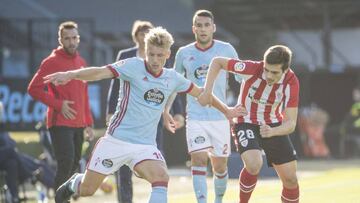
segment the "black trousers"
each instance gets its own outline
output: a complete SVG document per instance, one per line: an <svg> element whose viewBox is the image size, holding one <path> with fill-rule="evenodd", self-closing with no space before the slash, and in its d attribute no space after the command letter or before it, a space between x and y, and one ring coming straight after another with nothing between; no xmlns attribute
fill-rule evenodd
<svg viewBox="0 0 360 203"><path fill-rule="evenodd" d="M55 189L56 189L75 173L79 166L79 161L81 157L82 146L84 139L84 134L83 132L84 128L74 128L62 126L52 126L49 130L51 136L52 144L54 151L55 158L57 162L57 169L55 177Z"/></svg>
<svg viewBox="0 0 360 203"><path fill-rule="evenodd" d="M132 176L132 172L131 170L128 166L124 165L115 173L116 178L117 190L118 199L119 203L132 203L133 195ZM162 153L164 157L163 148L163 123L162 116L157 127L157 135L156 140L158 149L162 152Z"/></svg>

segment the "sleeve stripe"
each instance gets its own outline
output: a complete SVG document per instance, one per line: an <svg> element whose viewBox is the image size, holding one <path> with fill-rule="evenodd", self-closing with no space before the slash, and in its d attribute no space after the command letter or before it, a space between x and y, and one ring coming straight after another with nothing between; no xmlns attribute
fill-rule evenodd
<svg viewBox="0 0 360 203"><path fill-rule="evenodd" d="M110 65L105 66L109 69L111 69L109 70L113 73L114 77L114 78L118 78L119 77L119 73L115 70L115 68Z"/></svg>
<svg viewBox="0 0 360 203"><path fill-rule="evenodd" d="M178 92L181 93L188 93L193 89L194 85L192 82L189 87L186 91Z"/></svg>

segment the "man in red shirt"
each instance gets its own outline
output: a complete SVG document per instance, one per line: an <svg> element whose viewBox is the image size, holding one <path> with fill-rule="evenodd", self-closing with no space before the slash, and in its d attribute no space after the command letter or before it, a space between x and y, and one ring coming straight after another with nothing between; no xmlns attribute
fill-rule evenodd
<svg viewBox="0 0 360 203"><path fill-rule="evenodd" d="M76 70L86 66L86 62L79 54L77 50L80 40L77 23L69 21L60 24L58 33L60 46L56 49L46 58L42 62L38 70L32 79L28 87L28 93L35 99L40 101L48 106L47 115L47 127L50 132L55 155L57 162L57 170L55 180L55 188L57 188L70 177L75 172L79 165L79 161L81 157L82 146L84 139L84 132L89 138L93 138L94 134L92 127L93 121L89 106L88 91L87 83L77 80L72 81L66 85L62 86L57 86L50 84L44 84L43 77L52 73L61 71Z"/></svg>
<svg viewBox="0 0 360 203"><path fill-rule="evenodd" d="M202 105L206 105L210 103L214 81L216 77L221 69L241 75L244 80L241 87L238 103L244 106L249 113L246 115L237 118L234 128L235 136L238 148L245 166L240 173L240 203L246 203L248 202L257 182L257 176L262 166L263 162L261 150L263 149L266 155L267 161L269 166L274 167L283 184L283 188L281 198L282 202L288 203L295 203L299 202L299 188L296 173L296 153L288 135L294 131L296 125L298 109L299 91L299 83L297 78L293 71L289 68L292 54L288 47L280 45L270 47L265 53L263 61L243 61L221 57L217 57L212 60L207 77L204 91L198 100Z"/></svg>

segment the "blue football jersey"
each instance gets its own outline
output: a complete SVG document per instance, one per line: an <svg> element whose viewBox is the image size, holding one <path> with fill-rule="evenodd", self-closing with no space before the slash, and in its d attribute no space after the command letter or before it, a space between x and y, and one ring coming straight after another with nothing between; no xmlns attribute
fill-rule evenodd
<svg viewBox="0 0 360 203"><path fill-rule="evenodd" d="M156 138L157 126L168 98L173 92L185 92L190 91L192 87L192 83L174 70L163 68L161 73L158 75L154 75L148 71L145 61L140 58L135 57L123 60L114 63L108 66L113 72L117 76L123 81L123 85L120 91L120 96L115 113L111 119L110 124L107 130L107 133L118 139L128 142L139 144L143 144L156 145Z"/></svg>
<svg viewBox="0 0 360 203"><path fill-rule="evenodd" d="M195 84L200 87L204 87L206 77L211 60L215 57L219 56L233 58L239 58L233 46L228 43L217 40L214 40L212 46L204 51L196 46L195 42L180 48L177 53L175 59L175 70L182 74L186 74L186 78L193 82ZM224 115L221 112L214 108L203 107L191 96L187 95L187 119L196 120L222 120L226 119ZM215 82L214 89L214 93L221 101L225 103L226 95L227 75L225 70L221 70Z"/></svg>

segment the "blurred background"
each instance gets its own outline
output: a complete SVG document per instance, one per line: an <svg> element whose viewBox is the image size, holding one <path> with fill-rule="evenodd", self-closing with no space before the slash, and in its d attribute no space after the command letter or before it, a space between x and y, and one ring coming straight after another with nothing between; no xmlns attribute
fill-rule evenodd
<svg viewBox="0 0 360 203"><path fill-rule="evenodd" d="M299 122L298 127L292 138L301 159L316 158L333 159L359 157L359 137L358 128L360 128L359 105L355 105L360 99L356 97L356 89L359 85L360 57L360 0L305 0L299 1L277 0L155 0L148 1L132 0L60 0L0 0L0 100L3 104L3 122L7 131L21 134L25 140L35 131L35 125L44 118L46 107L39 102L33 100L26 92L29 81L38 68L42 59L58 46L57 33L59 23L66 20L72 20L78 23L81 37L80 52L90 65L102 65L114 62L118 50L133 46L130 32L133 21L138 19L151 21L157 26L163 26L171 32L175 38L174 53L182 46L195 40L191 30L193 13L198 9L210 9L214 14L217 27L215 38L230 42L236 49L241 59L261 60L264 52L270 45L283 44L291 48L294 54L292 68L299 77L301 88ZM109 81L90 83L89 90L92 112L100 135L105 127L105 110ZM178 131L176 136L165 136L165 152L169 165L183 165L189 158L186 152L185 129ZM19 147L36 157L41 151L36 142L31 140ZM230 81L229 92L236 97L239 91L239 85L231 76ZM229 98L229 103L234 102Z"/></svg>

